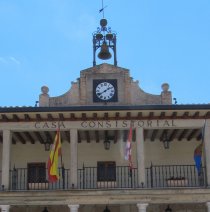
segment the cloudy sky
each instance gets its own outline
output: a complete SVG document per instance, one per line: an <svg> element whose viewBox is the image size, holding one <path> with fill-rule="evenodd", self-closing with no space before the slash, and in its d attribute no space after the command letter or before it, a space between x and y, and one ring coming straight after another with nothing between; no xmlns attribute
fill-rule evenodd
<svg viewBox="0 0 210 212"><path fill-rule="evenodd" d="M61 95L69 90L72 82L80 76L80 71L92 66L92 34L97 28L102 15L99 11L102 4L101 0L0 0L0 72L1 76L0 91L0 106L34 106L39 97L41 86L45 85L49 87L49 96L56 96ZM189 104L210 103L210 0L108 0L104 0L105 12L105 17L113 31L117 32L117 54L118 66L129 69L134 80L139 80L140 87L146 92L160 95L162 83L168 82L173 95L177 100L178 104ZM97 65L105 62L113 64L113 59L106 61L97 60Z"/></svg>

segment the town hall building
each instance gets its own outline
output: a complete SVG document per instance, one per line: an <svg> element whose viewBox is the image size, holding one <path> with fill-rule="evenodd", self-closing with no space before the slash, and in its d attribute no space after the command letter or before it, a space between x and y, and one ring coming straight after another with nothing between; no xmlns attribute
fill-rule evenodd
<svg viewBox="0 0 210 212"><path fill-rule="evenodd" d="M101 19L100 26L93 35L93 66L81 71L78 79L72 82L68 91L60 96L50 96L50 89L46 85L42 85L37 106L33 107L0 107L0 206L1 212L136 212L210 212L210 104L189 104L185 105L173 104L173 94L168 83L164 82L160 87L159 95L149 94L141 88L138 80L133 80L129 69L118 66L116 54L116 36L107 25L107 19ZM60 128L62 156L59 162L59 180L53 183L49 182L47 172L47 160L58 128ZM101 60L113 58L113 65L108 63L96 64L96 52ZM127 144L129 139L131 151L129 161L125 157ZM201 158L200 164L195 164L194 155Z"/></svg>

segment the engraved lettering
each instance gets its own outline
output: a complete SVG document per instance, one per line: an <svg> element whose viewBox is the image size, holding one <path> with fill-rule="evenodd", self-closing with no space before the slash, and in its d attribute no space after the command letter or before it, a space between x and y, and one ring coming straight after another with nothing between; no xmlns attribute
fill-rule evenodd
<svg viewBox="0 0 210 212"><path fill-rule="evenodd" d="M172 120L172 126L177 126L174 124L174 120Z"/></svg>
<svg viewBox="0 0 210 212"><path fill-rule="evenodd" d="M81 125L83 128L87 128L87 122L85 121L81 123Z"/></svg>
<svg viewBox="0 0 210 212"><path fill-rule="evenodd" d="M168 121L169 120L165 120L163 126L168 126L169 128L170 125Z"/></svg>
<svg viewBox="0 0 210 212"><path fill-rule="evenodd" d="M89 121L89 127L94 128L95 128L96 125L95 122L91 121L90 123Z"/></svg>
<svg viewBox="0 0 210 212"><path fill-rule="evenodd" d="M57 123L56 122L52 122L52 126L51 124L52 128L56 128L57 127Z"/></svg>
<svg viewBox="0 0 210 212"><path fill-rule="evenodd" d="M147 122L148 127L152 127L152 122L153 121L149 120Z"/></svg>
<svg viewBox="0 0 210 212"><path fill-rule="evenodd" d="M49 128L49 126L47 122L44 123L42 128L44 129L45 128Z"/></svg>
<svg viewBox="0 0 210 212"><path fill-rule="evenodd" d="M103 120L102 122L98 122L98 129L99 127L103 128Z"/></svg>
<svg viewBox="0 0 210 212"><path fill-rule="evenodd" d="M143 127L144 125L144 121L138 121L138 125L139 127Z"/></svg>
<svg viewBox="0 0 210 212"><path fill-rule="evenodd" d="M127 121L123 121L122 127L127 127L128 125Z"/></svg>
<svg viewBox="0 0 210 212"><path fill-rule="evenodd" d="M63 122L58 122L58 127L61 128L61 127L66 128Z"/></svg>
<svg viewBox="0 0 210 212"><path fill-rule="evenodd" d="M40 122L36 122L35 124L35 128L36 128L40 129L41 127L40 126Z"/></svg>
<svg viewBox="0 0 210 212"><path fill-rule="evenodd" d="M106 121L106 126L107 128L111 128L111 124L110 121Z"/></svg>

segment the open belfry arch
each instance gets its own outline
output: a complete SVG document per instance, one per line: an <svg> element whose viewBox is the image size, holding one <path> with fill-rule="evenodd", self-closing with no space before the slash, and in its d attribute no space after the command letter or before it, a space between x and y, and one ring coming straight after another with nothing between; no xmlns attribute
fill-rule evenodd
<svg viewBox="0 0 210 212"><path fill-rule="evenodd" d="M34 107L0 107L0 207L2 212L30 212L47 211L94 212L98 211L111 212L129 212L194 211L199 212L210 211L210 108L209 104L180 105L172 103L172 94L168 83L164 82L160 87L159 95L151 94L142 89L138 80L134 80L130 74L130 70L119 66L117 62L116 33L108 27L107 20L103 17L100 22L100 26L93 34L93 66L81 71L78 79L72 82L68 91L60 96L50 96L50 89L45 85L41 87L38 104ZM53 143L58 129L60 130L62 151L62 163L59 161L59 171L60 179L54 183L49 182L46 166L49 155L49 148ZM131 152L132 168L125 158L125 151L130 131L132 135L131 141ZM200 143L202 147L200 172L194 161L194 151ZM113 57L114 64L103 63L96 65L96 56L97 52L99 59L106 60Z"/></svg>

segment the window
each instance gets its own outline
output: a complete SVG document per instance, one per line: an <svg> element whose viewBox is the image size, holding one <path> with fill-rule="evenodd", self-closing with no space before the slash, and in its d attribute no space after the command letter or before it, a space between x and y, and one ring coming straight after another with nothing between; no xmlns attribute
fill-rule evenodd
<svg viewBox="0 0 210 212"><path fill-rule="evenodd" d="M41 183L46 182L46 167L45 163L28 163L28 183Z"/></svg>
<svg viewBox="0 0 210 212"><path fill-rule="evenodd" d="M97 165L97 181L116 181L116 163L111 161L107 161L109 162L98 162Z"/></svg>

